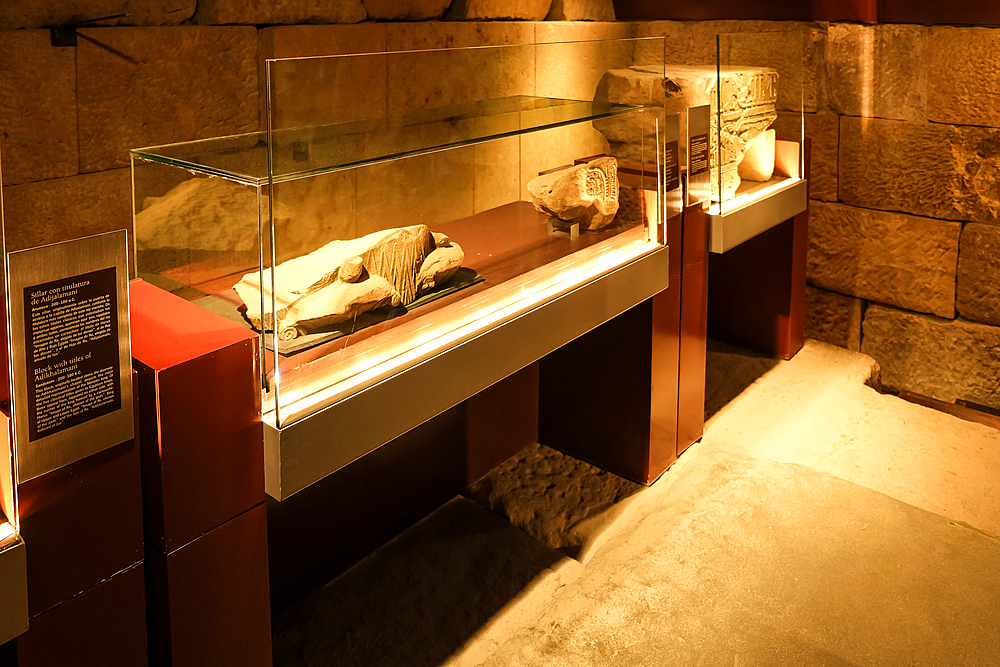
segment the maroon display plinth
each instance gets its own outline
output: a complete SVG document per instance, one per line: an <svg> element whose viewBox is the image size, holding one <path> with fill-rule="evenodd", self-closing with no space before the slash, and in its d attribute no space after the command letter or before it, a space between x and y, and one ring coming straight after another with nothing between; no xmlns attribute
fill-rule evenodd
<svg viewBox="0 0 1000 667"><path fill-rule="evenodd" d="M18 485L22 537L26 544L29 614L33 618L143 560L142 501L138 447L133 440Z"/></svg>
<svg viewBox="0 0 1000 667"><path fill-rule="evenodd" d="M323 584L462 491L495 467L538 439L538 366L534 363L281 502L267 500L271 596L274 610L281 610L311 590Z"/></svg>
<svg viewBox="0 0 1000 667"><path fill-rule="evenodd" d="M681 305L679 332L678 411L677 443L676 452L678 456L703 435L708 315L708 272L709 268L708 251L708 221L706 213L701 205L685 208L683 234L683 264L680 287Z"/></svg>
<svg viewBox="0 0 1000 667"><path fill-rule="evenodd" d="M254 667L270 665L270 614L263 470L263 427L260 414L260 383L256 333L144 282L130 282L132 351L138 376L137 394L145 521L147 600L152 663L160 665L235 665Z"/></svg>
<svg viewBox="0 0 1000 667"><path fill-rule="evenodd" d="M260 394L255 333L138 279L130 284L132 351L139 379L137 388L147 543L154 543L161 552L168 553L264 501L263 464L263 428L260 419Z"/></svg>
<svg viewBox="0 0 1000 667"><path fill-rule="evenodd" d="M265 506L261 504L176 550L164 555L153 548L147 548L147 580L151 598L169 601L169 605L149 605L150 661L152 665L172 665L187 667L230 665L257 667L271 664L270 615L267 576L266 517Z"/></svg>
<svg viewBox="0 0 1000 667"><path fill-rule="evenodd" d="M139 564L31 619L29 630L14 640L16 652L16 667L49 667L58 666L89 667L142 667L148 664L147 653L143 563Z"/></svg>
<svg viewBox="0 0 1000 667"><path fill-rule="evenodd" d="M709 267L708 326L709 336L787 360L796 354L804 342L805 297L808 221L808 208L801 213L752 238L722 254L711 254ZM805 175L809 179L810 163L810 142L807 138L805 145Z"/></svg>
<svg viewBox="0 0 1000 667"><path fill-rule="evenodd" d="M646 485L659 477L691 442L679 442L682 427L686 438L700 429L704 395L704 320L703 259L697 259L708 249L704 217L694 222L692 231L688 231L688 215L671 217L666 226L670 257L670 286L666 290L550 354L540 362L539 399L539 438L544 444ZM694 393L694 399L680 395L685 391ZM686 303L691 298L700 299L697 304ZM702 404L691 410L700 398ZM696 370L701 367L700 383Z"/></svg>

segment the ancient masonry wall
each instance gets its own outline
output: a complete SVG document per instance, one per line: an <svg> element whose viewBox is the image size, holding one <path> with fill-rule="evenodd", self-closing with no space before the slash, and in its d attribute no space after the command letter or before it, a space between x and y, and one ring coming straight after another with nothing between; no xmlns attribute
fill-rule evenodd
<svg viewBox="0 0 1000 667"><path fill-rule="evenodd" d="M807 135L813 138L807 335L871 354L881 364L884 384L950 401L961 398L1000 408L1000 29L738 21L615 23L610 0L283 0L265 5L229 0L38 0L0 4L0 143L8 250L130 227L131 196L128 148L256 130L262 126L260 61L266 57L652 35L668 37L668 58L713 53L715 33L797 29L807 33L803 77ZM52 47L47 27L122 13L129 15L79 30L76 47ZM788 58L787 38L774 38L764 48L779 70ZM398 81L398 86L420 86L419 79Z"/></svg>

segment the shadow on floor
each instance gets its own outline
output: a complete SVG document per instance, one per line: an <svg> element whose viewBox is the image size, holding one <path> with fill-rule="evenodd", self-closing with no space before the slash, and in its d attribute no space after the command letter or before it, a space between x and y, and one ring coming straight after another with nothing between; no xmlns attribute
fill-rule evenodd
<svg viewBox="0 0 1000 667"><path fill-rule="evenodd" d="M779 359L715 340L710 339L707 344L705 404L705 420L710 418L767 372L779 364Z"/></svg>
<svg viewBox="0 0 1000 667"><path fill-rule="evenodd" d="M272 619L274 667L331 666L429 667L441 664L482 628L494 614L531 587L533 580L564 558L469 500L456 498L342 575Z"/></svg>

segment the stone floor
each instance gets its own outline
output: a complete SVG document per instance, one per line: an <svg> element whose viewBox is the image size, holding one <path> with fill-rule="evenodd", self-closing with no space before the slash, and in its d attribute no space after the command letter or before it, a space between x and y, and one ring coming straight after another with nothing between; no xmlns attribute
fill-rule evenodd
<svg viewBox="0 0 1000 667"><path fill-rule="evenodd" d="M779 362L715 344L709 354L706 436L652 486L641 487L536 444L353 568L274 620L275 665L485 666L668 665L1000 665L1000 431L878 393L878 367L866 356L810 341L791 362Z"/></svg>

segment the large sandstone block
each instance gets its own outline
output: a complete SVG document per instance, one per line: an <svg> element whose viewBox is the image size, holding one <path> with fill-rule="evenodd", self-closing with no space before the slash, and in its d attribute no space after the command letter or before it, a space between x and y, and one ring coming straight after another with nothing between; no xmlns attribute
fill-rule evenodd
<svg viewBox="0 0 1000 667"><path fill-rule="evenodd" d="M369 19L384 21L417 20L435 20L440 19L451 4L451 0L364 0L363 4Z"/></svg>
<svg viewBox="0 0 1000 667"><path fill-rule="evenodd" d="M258 31L259 48L260 122L261 130L267 127L267 80L265 66L266 59L283 59L272 65L272 111L275 127L290 127L319 124L384 115L386 111L386 57L379 55L386 50L386 24L364 23L349 25L306 25L269 27ZM346 54L377 54L358 58L315 58L308 60L294 60L300 58Z"/></svg>
<svg viewBox="0 0 1000 667"><path fill-rule="evenodd" d="M928 74L924 58L926 49L928 29L920 26L900 25L860 25L844 23L831 23L829 29L826 56L828 83L828 102L832 109L845 115L918 121L925 120L927 116Z"/></svg>
<svg viewBox="0 0 1000 667"><path fill-rule="evenodd" d="M865 314L861 351L873 357L881 366L883 386L895 390L907 390L949 402L962 399L1000 409L1000 328L961 320L947 320L879 305L870 305Z"/></svg>
<svg viewBox="0 0 1000 667"><path fill-rule="evenodd" d="M807 259L807 277L814 285L841 293L946 317L954 317L956 272L961 223L938 220L815 201L810 204L809 239Z"/></svg>
<svg viewBox="0 0 1000 667"><path fill-rule="evenodd" d="M591 21L574 21L568 22L548 20L534 24L534 42L539 43L580 41L591 40L615 40L626 39L634 37L634 26L625 22L609 21L605 22Z"/></svg>
<svg viewBox="0 0 1000 667"><path fill-rule="evenodd" d="M779 140L799 141L803 131L802 126L804 117L804 126L805 136L811 140L811 168L809 188L809 198L827 201L838 201L838 161L840 120L838 115L827 113L807 114L803 117L790 112L780 112L772 127L775 129Z"/></svg>
<svg viewBox="0 0 1000 667"><path fill-rule="evenodd" d="M1000 226L974 223L964 225L961 238L957 275L957 297L956 308L962 316L971 320L1000 326Z"/></svg>
<svg viewBox="0 0 1000 667"><path fill-rule="evenodd" d="M80 31L89 39L81 39L77 48L80 146L80 168L84 173L128 165L128 149L258 130L257 42L255 29L242 27L178 27L174 28L103 28Z"/></svg>
<svg viewBox="0 0 1000 667"><path fill-rule="evenodd" d="M1000 60L997 56L1000 51L1000 29L939 27L931 27L929 31L926 62L928 118L935 122L1000 127Z"/></svg>
<svg viewBox="0 0 1000 667"><path fill-rule="evenodd" d="M124 25L145 26L178 25L193 17L198 0L13 0L0 3L0 30L14 30L46 27L71 24L102 17L116 16L95 25Z"/></svg>
<svg viewBox="0 0 1000 667"><path fill-rule="evenodd" d="M567 21L616 21L612 0L553 0L546 20Z"/></svg>
<svg viewBox="0 0 1000 667"><path fill-rule="evenodd" d="M423 108L431 108L516 95L529 95L534 93L534 53L532 49L489 49L471 49L463 52L447 51L429 51L388 58L388 114ZM427 72L434 72L435 76L428 76Z"/></svg>
<svg viewBox="0 0 1000 667"><path fill-rule="evenodd" d="M221 25L236 24L240 25L291 24L312 23L317 24L356 23L364 20L368 17L361 0L271 0L267 2L245 2L241 0L199 0L198 4L197 23L201 25Z"/></svg>
<svg viewBox="0 0 1000 667"><path fill-rule="evenodd" d="M74 48L52 48L48 31L0 32L0 133L4 149L3 180L7 185L74 175L79 171L79 159L76 108L76 61Z"/></svg>
<svg viewBox="0 0 1000 667"><path fill-rule="evenodd" d="M534 42L534 27L532 23L516 22L450 22L429 21L417 23L390 23L386 25L386 51L405 51L431 49L530 44Z"/></svg>
<svg viewBox="0 0 1000 667"><path fill-rule="evenodd" d="M855 351L860 350L861 330L864 308L864 300L806 285L805 337L810 338Z"/></svg>
<svg viewBox="0 0 1000 667"><path fill-rule="evenodd" d="M849 117L844 115L841 119L839 164L839 196L845 203L947 219L981 222L994 222L1000 212L1000 130L996 129Z"/></svg>
<svg viewBox="0 0 1000 667"><path fill-rule="evenodd" d="M449 10L445 16L445 20L527 20L540 21L546 18L553 0L454 0Z"/></svg>
<svg viewBox="0 0 1000 667"><path fill-rule="evenodd" d="M821 84L824 62L825 29L817 24L795 22L722 20L693 22L663 21L644 22L637 24L636 37L666 36L665 53L653 54L658 61L665 57L666 63L673 65L715 66L717 50L716 35L723 35L723 64L772 68L778 71L780 84L776 107L781 110L816 112L822 96Z"/></svg>
<svg viewBox="0 0 1000 667"><path fill-rule="evenodd" d="M6 247L9 252L121 229L130 229L132 224L131 203L131 178L129 168L3 187L3 195Z"/></svg>

